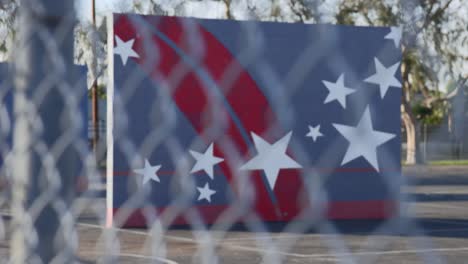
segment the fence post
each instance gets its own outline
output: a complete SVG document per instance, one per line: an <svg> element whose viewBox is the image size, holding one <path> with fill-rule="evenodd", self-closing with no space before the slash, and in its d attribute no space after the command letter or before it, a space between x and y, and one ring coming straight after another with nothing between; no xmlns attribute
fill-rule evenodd
<svg viewBox="0 0 468 264"><path fill-rule="evenodd" d="M13 231L11 243L11 263L49 263L53 262L70 263L73 257L72 237L73 219L68 211L73 198L75 165L77 166L76 154L62 136L73 127L70 106L66 103L64 91L70 88L73 74L73 31L75 20L73 6L74 1L38 0L23 0L19 13L20 17L18 41L14 55L15 77L13 150L12 173L13 184L12 193L12 223Z"/></svg>
<svg viewBox="0 0 468 264"><path fill-rule="evenodd" d="M453 101L454 131L455 145L456 143L455 150L455 159L462 159L463 144L465 132L465 110L466 112L465 105L465 84L467 81L468 77L460 77L458 81L456 89L457 89L457 93Z"/></svg>

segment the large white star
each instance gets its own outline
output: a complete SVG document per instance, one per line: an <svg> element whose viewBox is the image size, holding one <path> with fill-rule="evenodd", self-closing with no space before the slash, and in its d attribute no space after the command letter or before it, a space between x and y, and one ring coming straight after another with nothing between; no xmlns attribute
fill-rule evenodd
<svg viewBox="0 0 468 264"><path fill-rule="evenodd" d="M336 83L329 82L324 80L322 81L323 83L329 91L329 93L324 102L325 104L333 101L336 100L340 103L343 108L346 108L346 96L355 92L355 90L344 86L344 74L341 74L336 82Z"/></svg>
<svg viewBox="0 0 468 264"><path fill-rule="evenodd" d="M223 161L224 159L217 157L216 158L213 154L213 143L211 143L209 147L207 149L203 154L201 153L190 150L190 154L195 158L196 162L194 166L191 171L191 173L203 170L208 174L211 179L215 178L214 177L213 172L213 166Z"/></svg>
<svg viewBox="0 0 468 264"><path fill-rule="evenodd" d="M401 84L398 80L394 75L399 68L400 62L396 63L388 68L387 68L376 58L374 58L376 70L376 73L363 81L379 85L381 98L383 98L390 87L394 87L401 88Z"/></svg>
<svg viewBox="0 0 468 264"><path fill-rule="evenodd" d="M120 55L123 65L126 65L127 61L129 57L139 58L139 55L134 51L132 47L134 43L135 39L131 39L125 42L116 35L115 34L116 45L114 48L114 54Z"/></svg>
<svg viewBox="0 0 468 264"><path fill-rule="evenodd" d="M314 127L310 126L307 127L309 127L309 131L306 137L310 137L312 138L314 142L318 139L316 138L323 136L323 135L320 131L320 125L318 125Z"/></svg>
<svg viewBox="0 0 468 264"><path fill-rule="evenodd" d="M205 199L209 202L211 203L211 196L215 194L217 192L211 189L210 188L208 183L206 183L203 188L199 187L197 187L197 189L199 192L199 196L197 200L199 201Z"/></svg>
<svg viewBox="0 0 468 264"><path fill-rule="evenodd" d="M143 180L143 184L146 184L148 181L153 180L157 182L160 182L160 180L157 174L157 172L161 167L161 165L151 166L151 165L147 159L145 159L145 163L144 168L140 169L135 169L134 172L136 173L144 176Z"/></svg>
<svg viewBox="0 0 468 264"><path fill-rule="evenodd" d="M377 147L385 143L395 137L395 134L388 133L377 131L373 129L369 107L366 107L364 113L356 127L349 126L338 124L332 124L337 129L339 133L349 141L349 146L343 159L341 165L343 165L359 157L364 157L378 172L379 170L377 155Z"/></svg>
<svg viewBox="0 0 468 264"><path fill-rule="evenodd" d="M270 144L252 132L251 134L254 141L255 146L257 150L258 154L239 169L244 170L264 170L269 185L272 191L274 187L280 170L280 169L297 168L303 167L300 165L286 154L287 147L291 138L292 132L290 132L282 138L273 144Z"/></svg>
<svg viewBox="0 0 468 264"><path fill-rule="evenodd" d="M400 43L402 35L402 31L401 27L391 27L391 31L384 37L386 39L393 40L396 48L399 48Z"/></svg>

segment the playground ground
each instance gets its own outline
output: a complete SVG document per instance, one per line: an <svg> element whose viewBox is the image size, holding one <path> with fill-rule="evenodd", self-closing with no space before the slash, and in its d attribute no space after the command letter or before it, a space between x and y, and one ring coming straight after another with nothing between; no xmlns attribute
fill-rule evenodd
<svg viewBox="0 0 468 264"><path fill-rule="evenodd" d="M268 232L252 232L242 227L238 227L223 234L223 239L206 248L214 249L220 263L270 263L270 257L285 263L336 263L345 260L351 263L467 263L468 257L468 166L437 166L435 167L405 167L404 172L410 184L402 190L410 195L408 201L403 201L402 206L413 216L410 220L412 225L406 230L384 223L373 221L346 221L330 222L336 229L332 232L318 232L312 229L305 232L288 232L283 230L284 224L267 224ZM115 229L119 242L119 249L115 251L113 261L124 263L197 263L207 250L200 248L201 244L194 236L194 232L186 228L171 228L163 235L167 246L156 250L165 250L164 258L152 257L152 249L147 245L154 245L153 241L146 229ZM110 252L103 245L105 231L104 227L91 217L84 216L78 223L79 245L78 254L81 261L85 263L98 263L103 261L102 256L105 251ZM6 256L9 251L9 241L1 241L0 246L0 256ZM212 230L210 235L214 238L217 231ZM8 224L8 217L4 216L4 222ZM93 203L103 203L102 198Z"/></svg>

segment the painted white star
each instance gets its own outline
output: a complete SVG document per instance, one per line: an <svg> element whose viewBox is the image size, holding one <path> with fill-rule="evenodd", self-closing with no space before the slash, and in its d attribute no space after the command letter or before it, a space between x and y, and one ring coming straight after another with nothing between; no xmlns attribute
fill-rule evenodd
<svg viewBox="0 0 468 264"><path fill-rule="evenodd" d="M210 188L208 183L206 183L203 188L199 187L197 187L197 189L199 192L198 202L199 201L205 199L209 202L211 203L211 196L215 194L217 192L211 189Z"/></svg>
<svg viewBox="0 0 468 264"><path fill-rule="evenodd" d="M143 184L146 184L148 181L153 180L157 182L160 182L160 180L157 174L157 172L161 167L161 165L151 166L151 165L147 159L145 159L145 163L144 168L140 169L135 169L134 172L136 173L144 176L143 180Z"/></svg>
<svg viewBox="0 0 468 264"><path fill-rule="evenodd" d="M336 100L340 103L343 108L346 108L346 96L355 92L355 90L344 86L344 74L341 74L336 82L336 83L329 82L324 80L322 81L323 83L329 91L329 93L324 102L325 104L333 101Z"/></svg>
<svg viewBox="0 0 468 264"><path fill-rule="evenodd" d="M402 35L402 31L401 27L391 27L391 31L384 37L386 39L393 40L396 48L399 48L400 43Z"/></svg>
<svg viewBox="0 0 468 264"><path fill-rule="evenodd" d="M376 73L363 81L379 85L381 98L383 98L390 87L394 87L401 88L401 84L398 80L394 75L399 68L400 62L396 63L388 68L387 68L376 58L374 58L376 70Z"/></svg>
<svg viewBox="0 0 468 264"><path fill-rule="evenodd" d="M213 143L211 143L209 147L207 149L203 154L201 153L190 150L190 154L196 159L196 162L194 166L191 171L191 173L203 170L208 174L211 179L214 179L213 170L214 165L220 163L225 160L224 159L217 157L213 156Z"/></svg>
<svg viewBox="0 0 468 264"><path fill-rule="evenodd" d="M316 138L323 136L323 135L320 131L320 125L318 125L314 127L310 126L307 127L309 127L309 131L306 137L310 137L312 138L314 142L318 139Z"/></svg>
<svg viewBox="0 0 468 264"><path fill-rule="evenodd" d="M339 133L349 141L349 146L343 159L341 165L343 165L359 157L363 157L378 171L379 171L377 155L377 147L385 143L395 137L395 134L388 133L377 131L373 129L369 107L366 107L364 113L356 127L349 126L338 124L332 124L337 129Z"/></svg>
<svg viewBox="0 0 468 264"><path fill-rule="evenodd" d="M292 132L290 132L282 138L273 144L267 142L254 133L251 133L258 154L239 169L244 170L264 170L269 185L272 191L274 187L280 170L280 169L301 168L302 166L300 165L286 154L286 150L290 140Z"/></svg>
<svg viewBox="0 0 468 264"><path fill-rule="evenodd" d="M115 38L116 42L116 46L114 48L114 54L120 55L123 65L126 65L127 61L129 57L139 58L139 55L134 51L132 47L134 43L135 39L131 39L125 42L116 35Z"/></svg>

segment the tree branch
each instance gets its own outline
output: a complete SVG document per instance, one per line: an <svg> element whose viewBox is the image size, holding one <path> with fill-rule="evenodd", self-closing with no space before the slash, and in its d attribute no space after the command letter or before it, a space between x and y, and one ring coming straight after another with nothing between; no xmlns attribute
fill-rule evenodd
<svg viewBox="0 0 468 264"><path fill-rule="evenodd" d="M437 16L438 16L442 15L453 1L454 0L448 0L445 5L440 8L437 9L431 17L431 20L435 18Z"/></svg>
<svg viewBox="0 0 468 264"><path fill-rule="evenodd" d="M466 76L464 77L460 76L458 82L457 80L456 88L444 97L432 97L427 99L424 103L429 107L434 104L440 102L447 101L453 99L458 94L459 90L463 89L464 86L468 79L468 77Z"/></svg>
<svg viewBox="0 0 468 264"><path fill-rule="evenodd" d="M230 6L231 0L223 0L224 4L225 2L226 8L226 15L228 19L233 19L232 13L231 12L231 8Z"/></svg>

